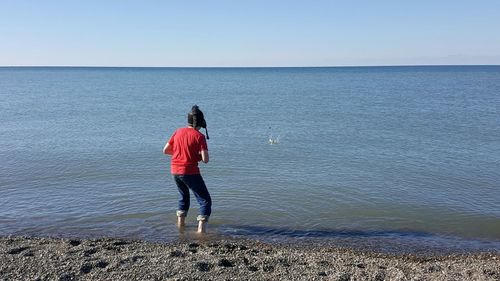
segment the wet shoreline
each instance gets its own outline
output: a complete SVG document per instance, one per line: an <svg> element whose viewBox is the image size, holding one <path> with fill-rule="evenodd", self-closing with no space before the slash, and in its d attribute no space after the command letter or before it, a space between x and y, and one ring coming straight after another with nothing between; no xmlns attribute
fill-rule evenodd
<svg viewBox="0 0 500 281"><path fill-rule="evenodd" d="M424 256L431 255L460 254L465 254L489 252L500 253L500 240L494 239L463 237L433 233L420 232L409 230L387 231L342 229L338 230L325 229L304 231L285 228L271 228L251 226L229 226L232 231L223 231L219 234L224 238L229 237L256 240L272 244L291 245L297 244L302 246L313 245L329 246L347 248L359 251L369 251L386 254L401 254L420 255Z"/></svg>
<svg viewBox="0 0 500 281"><path fill-rule="evenodd" d="M60 238L8 237L0 237L0 275L3 280L110 280L115 279L174 280L210 279L215 280L347 280L351 279L388 280L422 279L427 280L498 280L500 276L500 254L493 252L441 255L384 254L368 251L309 243L292 245L274 244L244 239L202 239L169 243L158 243L135 240L108 238L92 239Z"/></svg>

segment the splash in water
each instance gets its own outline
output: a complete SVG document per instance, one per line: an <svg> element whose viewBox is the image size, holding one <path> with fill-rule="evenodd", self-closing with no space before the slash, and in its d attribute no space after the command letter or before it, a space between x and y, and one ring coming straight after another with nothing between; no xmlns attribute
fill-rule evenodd
<svg viewBox="0 0 500 281"><path fill-rule="evenodd" d="M274 144L278 144L279 142L279 137L278 135L275 139L271 134L269 137L268 143L269 141L269 144L273 145Z"/></svg>

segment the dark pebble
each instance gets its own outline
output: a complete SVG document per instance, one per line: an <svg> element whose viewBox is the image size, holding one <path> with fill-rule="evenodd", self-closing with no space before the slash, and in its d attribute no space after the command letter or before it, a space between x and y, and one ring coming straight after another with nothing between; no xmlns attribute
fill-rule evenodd
<svg viewBox="0 0 500 281"><path fill-rule="evenodd" d="M493 276L497 275L497 272L491 269L484 269L483 272L484 275L492 277Z"/></svg>
<svg viewBox="0 0 500 281"><path fill-rule="evenodd" d="M196 263L196 268L200 271L204 272L208 272L210 269L210 264L209 264L205 262L200 262Z"/></svg>
<svg viewBox="0 0 500 281"><path fill-rule="evenodd" d="M250 266L249 265L248 270L254 272L258 271L258 268L255 266Z"/></svg>
<svg viewBox="0 0 500 281"><path fill-rule="evenodd" d="M85 274L90 273L93 267L91 264L87 263L85 264L83 264L80 268L80 272Z"/></svg>
<svg viewBox="0 0 500 281"><path fill-rule="evenodd" d="M318 275L321 276L327 276L327 275L323 270L322 272L318 272Z"/></svg>
<svg viewBox="0 0 500 281"><path fill-rule="evenodd" d="M97 262L95 266L99 268L104 268L108 266L110 264L106 261L101 260Z"/></svg>
<svg viewBox="0 0 500 281"><path fill-rule="evenodd" d="M327 266L331 264L327 261L323 261L325 260L321 261L318 263L320 266Z"/></svg>
<svg viewBox="0 0 500 281"><path fill-rule="evenodd" d="M263 271L265 272L269 272L274 270L274 266L270 265L267 265L263 266Z"/></svg>
<svg viewBox="0 0 500 281"><path fill-rule="evenodd" d="M183 257L185 256L184 253L178 250L176 250L171 252L170 253L170 257Z"/></svg>
<svg viewBox="0 0 500 281"><path fill-rule="evenodd" d="M191 243L187 246L190 248L198 248L199 246L199 244L195 243Z"/></svg>
<svg viewBox="0 0 500 281"><path fill-rule="evenodd" d="M232 251L236 249L237 247L236 245L232 244L225 244L224 247L228 250Z"/></svg>
<svg viewBox="0 0 500 281"><path fill-rule="evenodd" d="M96 253L97 251L98 250L94 248L90 248L92 249L86 250L85 249L84 254L85 256L89 256Z"/></svg>
<svg viewBox="0 0 500 281"><path fill-rule="evenodd" d="M343 274L336 280L341 281L349 281L350 279L350 274L346 273Z"/></svg>
<svg viewBox="0 0 500 281"><path fill-rule="evenodd" d="M220 261L219 259L218 266L225 267L232 267L234 266L233 262L230 261L226 259L221 259Z"/></svg>
<svg viewBox="0 0 500 281"><path fill-rule="evenodd" d="M120 248L116 246L112 246L108 245L109 246L106 246L103 248L110 251L121 252L121 249Z"/></svg>
<svg viewBox="0 0 500 281"><path fill-rule="evenodd" d="M281 265L285 267L289 267L290 265L290 264L286 258L279 258L278 261Z"/></svg>
<svg viewBox="0 0 500 281"><path fill-rule="evenodd" d="M75 275L72 273L66 273L62 274L59 278L59 281L67 281L76 280Z"/></svg>
<svg viewBox="0 0 500 281"><path fill-rule="evenodd" d="M385 280L386 276L385 272L381 271L379 271L374 278L375 281L381 281Z"/></svg>
<svg viewBox="0 0 500 281"><path fill-rule="evenodd" d="M137 255L136 256L132 256L131 260L134 262L136 262L140 259L143 259L144 257L145 256Z"/></svg>
<svg viewBox="0 0 500 281"><path fill-rule="evenodd" d="M441 270L441 267L438 265L429 265L431 266L427 267L426 272L433 273L433 272L437 272Z"/></svg>
<svg viewBox="0 0 500 281"><path fill-rule="evenodd" d="M126 245L130 243L126 241L116 241L112 243L114 244L112 245L119 246Z"/></svg>
<svg viewBox="0 0 500 281"><path fill-rule="evenodd" d="M81 241L79 240L70 240L69 243L71 246L77 246L81 244Z"/></svg>
<svg viewBox="0 0 500 281"><path fill-rule="evenodd" d="M28 251L24 253L23 256L30 257L34 256L34 253L32 251Z"/></svg>
<svg viewBox="0 0 500 281"><path fill-rule="evenodd" d="M358 263L356 266L359 268L364 269L366 267L365 264L361 263Z"/></svg>
<svg viewBox="0 0 500 281"><path fill-rule="evenodd" d="M20 248L15 248L8 251L7 253L10 254L17 254L21 253L21 252L26 250L30 248L28 247L18 247Z"/></svg>

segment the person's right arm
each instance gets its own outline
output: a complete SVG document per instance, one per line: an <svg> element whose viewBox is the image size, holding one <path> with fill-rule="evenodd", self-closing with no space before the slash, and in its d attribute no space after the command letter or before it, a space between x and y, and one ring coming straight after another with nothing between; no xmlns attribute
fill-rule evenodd
<svg viewBox="0 0 500 281"><path fill-rule="evenodd" d="M173 139L176 134L176 132L174 132L172 136L170 138L165 145L163 149L163 153L168 155L172 155L173 153Z"/></svg>
<svg viewBox="0 0 500 281"><path fill-rule="evenodd" d="M168 155L172 155L173 154L172 147L168 142L167 142L165 146L164 145L163 153Z"/></svg>

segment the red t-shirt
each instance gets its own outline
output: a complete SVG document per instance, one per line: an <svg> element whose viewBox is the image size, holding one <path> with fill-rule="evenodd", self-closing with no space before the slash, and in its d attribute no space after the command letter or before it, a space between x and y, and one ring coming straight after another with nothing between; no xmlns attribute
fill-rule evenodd
<svg viewBox="0 0 500 281"><path fill-rule="evenodd" d="M201 158L200 152L203 150L208 150L206 140L204 135L195 129L187 127L189 128L181 128L176 130L168 142L171 147L173 152L171 162L171 173L179 175L192 174L200 174L200 171L198 167L198 163Z"/></svg>

